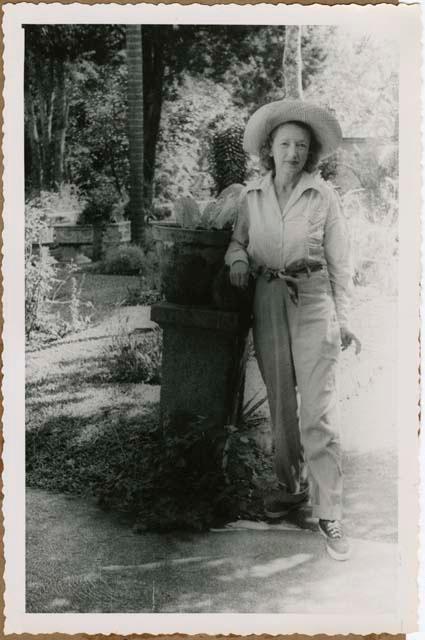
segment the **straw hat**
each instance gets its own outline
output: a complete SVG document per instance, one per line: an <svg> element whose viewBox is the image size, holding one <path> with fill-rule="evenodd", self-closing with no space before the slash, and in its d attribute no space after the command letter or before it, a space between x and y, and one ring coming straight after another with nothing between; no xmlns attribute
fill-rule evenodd
<svg viewBox="0 0 425 640"><path fill-rule="evenodd" d="M272 131L278 126L286 122L299 121L311 127L321 148L320 157L329 156L340 145L342 138L342 134L340 126L334 115L329 111L314 104L298 100L279 100L267 104L259 108L249 119L244 132L244 148L247 152L258 156L261 148Z"/></svg>

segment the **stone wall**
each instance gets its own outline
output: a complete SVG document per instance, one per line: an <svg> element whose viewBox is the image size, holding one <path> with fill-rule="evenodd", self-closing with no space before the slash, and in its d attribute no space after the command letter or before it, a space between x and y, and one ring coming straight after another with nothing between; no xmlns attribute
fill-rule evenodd
<svg viewBox="0 0 425 640"><path fill-rule="evenodd" d="M131 240L131 225L129 221L107 224L97 228L92 225L55 225L45 230L40 238L41 245L51 246L53 255L60 261L66 261L75 260L78 256L83 255L92 260L98 260L102 258L108 250L114 247L124 246L129 244Z"/></svg>

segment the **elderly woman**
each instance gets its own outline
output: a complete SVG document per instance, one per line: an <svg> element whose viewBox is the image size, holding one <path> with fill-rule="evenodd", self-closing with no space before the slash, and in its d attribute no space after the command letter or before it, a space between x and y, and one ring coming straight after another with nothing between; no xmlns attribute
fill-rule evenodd
<svg viewBox="0 0 425 640"><path fill-rule="evenodd" d="M348 326L349 289L351 278L349 240L337 193L315 172L319 159L333 152L341 142L341 129L333 115L323 108L298 100L282 100L265 105L253 114L246 127L244 139L245 150L259 157L267 173L247 186L242 196L236 225L226 256L232 285L243 288L247 286L250 271L256 275L253 331L256 354L268 394L275 444L275 466L279 487L277 495L265 504L268 517L281 517L289 509L311 499L313 514L319 521L319 530L325 538L328 552L334 559L343 560L349 556L349 544L342 527L342 477L337 388L337 364L340 348L345 349L354 341L357 353L361 345ZM298 421L295 385L299 395Z"/></svg>

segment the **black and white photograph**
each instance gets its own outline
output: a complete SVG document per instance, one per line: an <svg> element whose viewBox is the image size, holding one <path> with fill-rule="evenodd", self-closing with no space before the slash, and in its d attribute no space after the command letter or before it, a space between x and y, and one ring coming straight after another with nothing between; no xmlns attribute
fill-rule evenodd
<svg viewBox="0 0 425 640"><path fill-rule="evenodd" d="M416 632L418 498L420 207L419 11L404 7L228 7L134 7L37 5L27 14L17 5L5 13L5 199L3 247L6 618L9 632L107 632L188 631L181 619L192 620L195 632ZM245 614L261 614L262 626L246 623Z"/></svg>

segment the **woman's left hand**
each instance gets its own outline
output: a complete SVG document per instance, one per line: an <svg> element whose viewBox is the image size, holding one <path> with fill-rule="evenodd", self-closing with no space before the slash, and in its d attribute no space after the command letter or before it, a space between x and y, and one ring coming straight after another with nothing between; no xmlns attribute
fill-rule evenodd
<svg viewBox="0 0 425 640"><path fill-rule="evenodd" d="M340 332L341 340L341 344L342 350L347 349L354 341L355 347L355 354L358 355L362 348L360 340L350 330L345 327L341 327Z"/></svg>

